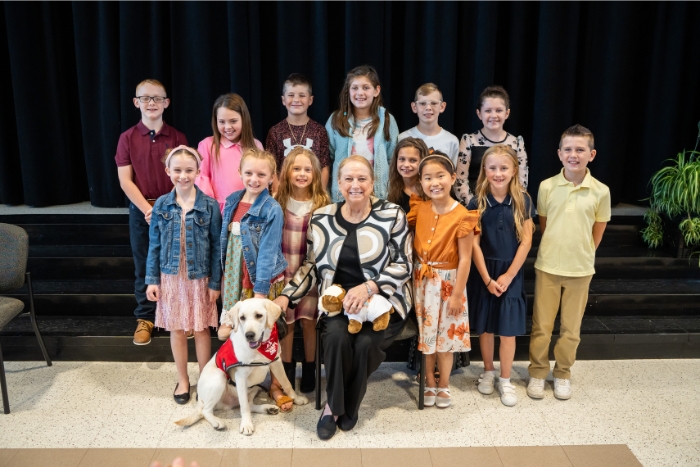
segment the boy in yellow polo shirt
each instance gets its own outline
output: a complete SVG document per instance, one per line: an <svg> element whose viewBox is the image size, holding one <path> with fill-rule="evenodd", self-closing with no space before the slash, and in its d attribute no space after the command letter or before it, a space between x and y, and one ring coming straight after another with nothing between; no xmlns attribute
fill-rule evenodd
<svg viewBox="0 0 700 467"><path fill-rule="evenodd" d="M555 366L553 371L554 381L554 397L563 400L571 398L570 370L575 361L577 347L580 341L580 327L586 306L590 281L594 273L595 252L600 243L607 224L611 216L611 205L609 188L591 176L587 164L595 158L594 137L590 130L580 125L573 125L562 134L558 152L563 168L559 174L542 182L539 188L537 207L542 236L535 265L536 276L533 321L529 353L530 357L528 395L534 399L543 399L545 380L550 370L549 351L552 332L556 316L561 304L560 335L554 348Z"/></svg>

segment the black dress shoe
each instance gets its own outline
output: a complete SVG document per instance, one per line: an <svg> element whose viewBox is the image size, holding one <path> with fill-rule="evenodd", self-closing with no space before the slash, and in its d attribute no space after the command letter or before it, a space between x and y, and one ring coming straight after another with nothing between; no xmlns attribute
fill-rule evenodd
<svg viewBox="0 0 700 467"><path fill-rule="evenodd" d="M358 421L358 414L355 415L355 417L351 418L344 414L338 418L337 422L337 426L343 431L349 431L353 429L356 425Z"/></svg>
<svg viewBox="0 0 700 467"><path fill-rule="evenodd" d="M332 438L336 432L336 422L333 415L321 415L321 416L317 424L317 434L320 440L328 440Z"/></svg>
<svg viewBox="0 0 700 467"><path fill-rule="evenodd" d="M188 392L181 394L173 394L174 399L176 403L181 404L185 404L189 402L190 398L190 391L188 387ZM178 382L174 391L177 391L179 384Z"/></svg>

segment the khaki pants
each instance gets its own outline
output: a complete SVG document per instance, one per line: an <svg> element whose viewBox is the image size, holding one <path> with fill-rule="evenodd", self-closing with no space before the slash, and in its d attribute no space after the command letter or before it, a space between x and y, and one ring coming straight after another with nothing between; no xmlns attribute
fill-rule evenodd
<svg viewBox="0 0 700 467"><path fill-rule="evenodd" d="M545 379L550 371L549 352L552 332L555 320L561 303L560 336L554 348L554 354L556 363L553 372L554 378L569 379L571 374L570 370L575 361L577 348L579 344L581 323L587 303L589 286L592 276L578 277L569 277L550 274L536 269L536 274L533 321L529 353L531 362L528 370L531 377Z"/></svg>

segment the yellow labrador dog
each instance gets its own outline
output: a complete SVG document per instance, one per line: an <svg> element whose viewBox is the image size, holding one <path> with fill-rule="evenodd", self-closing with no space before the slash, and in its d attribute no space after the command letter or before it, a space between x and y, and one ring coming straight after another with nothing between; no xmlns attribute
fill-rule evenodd
<svg viewBox="0 0 700 467"><path fill-rule="evenodd" d="M250 412L258 413L277 414L279 410L277 406L272 404L255 405L253 401L259 390L257 385L263 382L269 371L277 378L285 394L292 398L295 405L303 405L308 403L307 397L296 394L285 374L283 366L279 357L280 347L275 324L281 313L281 308L267 299L251 298L238 303L228 311L233 327L230 337L203 369L197 384L198 401L195 412L187 418L174 422L181 426L189 426L204 418L217 430L226 428L224 422L213 413L216 408L230 408L240 405L241 414L240 433L250 435L255 431ZM236 382L235 391L227 382L228 377Z"/></svg>

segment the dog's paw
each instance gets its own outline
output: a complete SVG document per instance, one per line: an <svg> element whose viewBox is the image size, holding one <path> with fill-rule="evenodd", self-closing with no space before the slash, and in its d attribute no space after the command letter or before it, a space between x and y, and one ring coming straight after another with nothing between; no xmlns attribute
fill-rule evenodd
<svg viewBox="0 0 700 467"><path fill-rule="evenodd" d="M247 422L241 422L239 429L239 432L244 435L248 436L252 435L254 431L254 427L253 423L251 421Z"/></svg>
<svg viewBox="0 0 700 467"><path fill-rule="evenodd" d="M222 431L225 430L226 426L224 422L221 420L216 420L211 423L214 429L218 431Z"/></svg>
<svg viewBox="0 0 700 467"><path fill-rule="evenodd" d="M280 411L279 407L275 405L269 404L265 404L264 407L265 412L270 415L277 415Z"/></svg>
<svg viewBox="0 0 700 467"><path fill-rule="evenodd" d="M305 396L301 395L297 395L295 399L294 400L294 404L297 405L305 405L309 403L309 401Z"/></svg>

